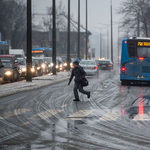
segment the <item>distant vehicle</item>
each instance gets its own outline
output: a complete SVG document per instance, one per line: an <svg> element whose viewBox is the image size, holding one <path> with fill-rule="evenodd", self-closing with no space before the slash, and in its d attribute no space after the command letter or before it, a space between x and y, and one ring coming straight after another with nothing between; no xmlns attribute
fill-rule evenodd
<svg viewBox="0 0 150 150"><path fill-rule="evenodd" d="M13 62L14 66L18 68L19 63L18 62L17 57L16 59L15 55L0 55L0 60L4 61L2 60L9 60L12 64Z"/></svg>
<svg viewBox="0 0 150 150"><path fill-rule="evenodd" d="M41 66L43 62L41 59L38 59L34 57L33 59L32 57L32 61L35 65L36 71L37 69L38 76L42 76L43 74L43 68Z"/></svg>
<svg viewBox="0 0 150 150"><path fill-rule="evenodd" d="M9 54L12 54L16 56L16 58L25 58L25 54L23 49L10 49L9 52Z"/></svg>
<svg viewBox="0 0 150 150"><path fill-rule="evenodd" d="M46 69L48 69L47 72L48 73L52 71L52 57L44 57L44 59L45 65L46 63L48 68Z"/></svg>
<svg viewBox="0 0 150 150"><path fill-rule="evenodd" d="M150 38L134 37L135 38L124 39L122 42L122 47L121 62L120 75L120 79L122 84L125 85L132 82L140 83L143 82L150 82Z"/></svg>
<svg viewBox="0 0 150 150"><path fill-rule="evenodd" d="M4 81L11 81L9 82L19 81L19 73L17 67L9 60L2 60L2 64L4 65Z"/></svg>
<svg viewBox="0 0 150 150"><path fill-rule="evenodd" d="M20 77L26 77L26 59L22 58L18 58L19 66L19 71Z"/></svg>
<svg viewBox="0 0 150 150"><path fill-rule="evenodd" d="M99 60L99 66L98 64L99 68L100 69L105 70L109 70L113 69L113 64L111 60L107 59L103 60Z"/></svg>
<svg viewBox="0 0 150 150"><path fill-rule="evenodd" d="M0 83L1 85L4 81L4 64L3 66L1 59L0 62Z"/></svg>
<svg viewBox="0 0 150 150"><path fill-rule="evenodd" d="M99 71L96 61L92 60L81 60L79 64L82 68L83 67L86 73L86 75L96 75L98 78L99 74Z"/></svg>
<svg viewBox="0 0 150 150"><path fill-rule="evenodd" d="M5 41L0 41L0 55L4 55L5 53L5 55L9 54L9 44Z"/></svg>
<svg viewBox="0 0 150 150"><path fill-rule="evenodd" d="M32 56L35 57L52 57L52 48L40 47L36 47L38 48L33 48L32 51Z"/></svg>

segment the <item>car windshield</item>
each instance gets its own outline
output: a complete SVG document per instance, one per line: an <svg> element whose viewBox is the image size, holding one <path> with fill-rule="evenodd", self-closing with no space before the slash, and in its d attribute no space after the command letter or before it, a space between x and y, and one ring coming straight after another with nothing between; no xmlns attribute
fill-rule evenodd
<svg viewBox="0 0 150 150"><path fill-rule="evenodd" d="M9 62L3 62L4 68L12 68L12 64Z"/></svg>
<svg viewBox="0 0 150 150"><path fill-rule="evenodd" d="M10 57L0 57L1 60L7 60L11 62L13 62L12 58Z"/></svg>
<svg viewBox="0 0 150 150"><path fill-rule="evenodd" d="M101 61L98 63L103 64L110 64L110 61Z"/></svg>
<svg viewBox="0 0 150 150"><path fill-rule="evenodd" d="M22 65L26 65L26 61L23 59L18 59L19 64Z"/></svg>
<svg viewBox="0 0 150 150"><path fill-rule="evenodd" d="M96 62L94 61L82 61L81 60L80 65L96 65Z"/></svg>

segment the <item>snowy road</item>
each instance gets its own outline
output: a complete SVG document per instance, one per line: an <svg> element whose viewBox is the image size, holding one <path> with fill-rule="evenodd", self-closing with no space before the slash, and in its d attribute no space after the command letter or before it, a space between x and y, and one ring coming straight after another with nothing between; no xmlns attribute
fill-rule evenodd
<svg viewBox="0 0 150 150"><path fill-rule="evenodd" d="M69 87L66 81L58 84L52 85L31 91L27 91L6 97L0 99L0 149L8 149L21 150L23 149L32 150L97 150L102 149L107 150L111 149L126 150L135 150L139 149L144 150L148 150L150 145L150 127L150 88L147 86L121 86L119 79L119 70L113 71L101 71L98 79L93 77L89 77L90 86L86 88L92 92L90 100L85 96L81 94L80 95L81 102L73 102L73 82Z"/></svg>

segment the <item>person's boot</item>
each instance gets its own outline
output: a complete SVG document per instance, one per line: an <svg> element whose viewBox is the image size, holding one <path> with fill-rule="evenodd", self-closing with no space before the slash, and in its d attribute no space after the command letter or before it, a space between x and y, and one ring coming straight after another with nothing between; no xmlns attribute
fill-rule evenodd
<svg viewBox="0 0 150 150"><path fill-rule="evenodd" d="M72 101L81 101L79 99L75 99Z"/></svg>
<svg viewBox="0 0 150 150"><path fill-rule="evenodd" d="M90 91L89 94L88 93L87 97L90 98Z"/></svg>

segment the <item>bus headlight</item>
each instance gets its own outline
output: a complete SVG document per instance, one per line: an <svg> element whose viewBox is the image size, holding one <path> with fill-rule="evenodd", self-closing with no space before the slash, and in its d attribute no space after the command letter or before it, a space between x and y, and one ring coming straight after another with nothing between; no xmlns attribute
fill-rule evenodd
<svg viewBox="0 0 150 150"><path fill-rule="evenodd" d="M26 68L22 68L22 72L26 72Z"/></svg>
<svg viewBox="0 0 150 150"><path fill-rule="evenodd" d="M14 74L10 71L6 71L5 74L6 75L10 76L10 75Z"/></svg>

